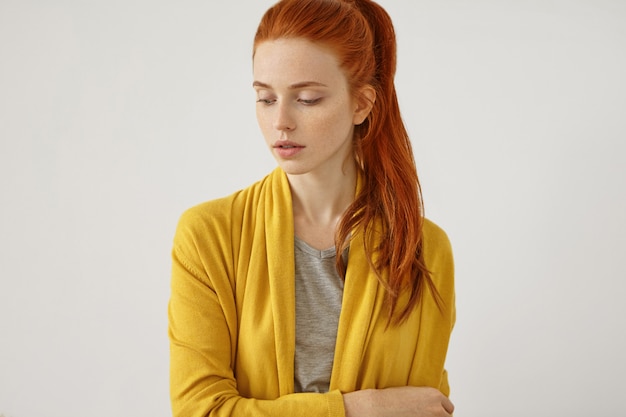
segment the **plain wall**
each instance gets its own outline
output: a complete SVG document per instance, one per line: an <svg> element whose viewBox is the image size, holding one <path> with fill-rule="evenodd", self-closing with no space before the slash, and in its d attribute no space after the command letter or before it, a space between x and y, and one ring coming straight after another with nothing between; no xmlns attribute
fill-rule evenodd
<svg viewBox="0 0 626 417"><path fill-rule="evenodd" d="M118 0L108 1L48 1L0 0L0 412L6 417L169 416L167 316L171 242L178 216L189 206L230 193L261 178L275 166L255 123L251 68L251 40L261 14L273 1L248 0L239 2ZM455 250L458 318L449 353L450 380L458 417L599 416L620 413L626 370L625 318L626 170L624 163L626 132L626 2L620 0L473 0L380 0L395 21L399 45L397 86L404 118L411 133L428 216L447 230Z"/></svg>

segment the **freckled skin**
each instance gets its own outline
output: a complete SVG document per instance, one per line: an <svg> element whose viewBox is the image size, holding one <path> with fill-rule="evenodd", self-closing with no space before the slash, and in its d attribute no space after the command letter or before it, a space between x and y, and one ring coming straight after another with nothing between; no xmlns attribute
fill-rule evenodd
<svg viewBox="0 0 626 417"><path fill-rule="evenodd" d="M266 142L280 166L290 175L313 174L339 174L347 161L352 161L352 142L354 125L360 123L364 117L350 94L347 80L334 54L329 50L302 39L281 39L262 43L257 47L253 62L255 86L257 94L257 119ZM282 149L273 147L279 142L299 149Z"/></svg>

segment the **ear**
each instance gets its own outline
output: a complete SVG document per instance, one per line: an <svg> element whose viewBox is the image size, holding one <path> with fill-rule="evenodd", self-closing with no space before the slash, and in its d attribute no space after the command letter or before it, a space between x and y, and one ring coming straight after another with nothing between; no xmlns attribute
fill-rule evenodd
<svg viewBox="0 0 626 417"><path fill-rule="evenodd" d="M359 125L364 122L367 117L371 111L375 102L376 98L376 92L374 88L370 85L366 85L359 90L356 95L355 104L355 109L353 119L353 125Z"/></svg>

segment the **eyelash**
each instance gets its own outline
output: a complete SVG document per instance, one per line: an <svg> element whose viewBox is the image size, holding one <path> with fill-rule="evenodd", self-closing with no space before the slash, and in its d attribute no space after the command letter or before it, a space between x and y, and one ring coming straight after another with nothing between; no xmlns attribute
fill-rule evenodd
<svg viewBox="0 0 626 417"><path fill-rule="evenodd" d="M317 99L308 99L310 100L300 99L298 100L299 102L305 105L314 105L318 103L321 99L319 98L315 98Z"/></svg>
<svg viewBox="0 0 626 417"><path fill-rule="evenodd" d="M298 99L297 101L302 104L307 106L311 106L317 104L321 99L322 98L317 98L315 99ZM257 103L261 103L265 105L270 105L272 104L277 100L273 99L257 99Z"/></svg>

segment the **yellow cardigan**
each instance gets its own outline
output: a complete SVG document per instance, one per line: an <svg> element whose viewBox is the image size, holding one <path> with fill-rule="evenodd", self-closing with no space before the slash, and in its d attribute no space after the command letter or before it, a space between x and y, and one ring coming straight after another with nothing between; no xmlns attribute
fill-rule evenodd
<svg viewBox="0 0 626 417"><path fill-rule="evenodd" d="M170 371L171 402L174 416L309 416L340 417L345 415L342 393L369 388L380 388L409 385L436 387L449 396L449 387L444 364L450 335L455 321L453 264L451 248L446 234L432 222L426 221L423 232L425 260L444 303L443 313L439 310L428 293L406 322L399 326L386 328L387 316L383 302L384 290L368 265L359 231L351 241L329 393L294 393L295 307L294 236L291 196L286 174L278 168L263 180L228 197L204 203L185 212L181 218L174 239L171 296L169 305Z"/></svg>

